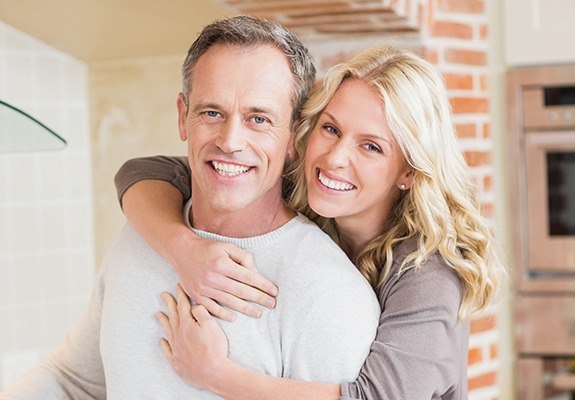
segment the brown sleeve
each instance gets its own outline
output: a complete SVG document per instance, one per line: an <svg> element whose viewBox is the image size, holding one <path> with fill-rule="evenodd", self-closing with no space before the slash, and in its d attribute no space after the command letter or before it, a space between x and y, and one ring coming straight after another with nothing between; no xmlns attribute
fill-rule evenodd
<svg viewBox="0 0 575 400"><path fill-rule="evenodd" d="M130 159L123 164L116 174L114 180L120 205L122 204L122 197L128 188L139 181L144 180L163 180L171 183L183 193L184 201L190 198L191 194L191 172L189 166L187 157L152 156L154 157L146 157Z"/></svg>
<svg viewBox="0 0 575 400"><path fill-rule="evenodd" d="M458 320L458 311L462 295L462 286L457 276L452 269L447 266L439 256L434 255L418 270L410 269L399 275L393 269L387 283L380 289L378 294L382 307L382 314L374 343L356 381L341 385L341 400L354 399L385 400L397 399L426 400L439 398L453 400L467 400L467 370L468 324Z"/></svg>

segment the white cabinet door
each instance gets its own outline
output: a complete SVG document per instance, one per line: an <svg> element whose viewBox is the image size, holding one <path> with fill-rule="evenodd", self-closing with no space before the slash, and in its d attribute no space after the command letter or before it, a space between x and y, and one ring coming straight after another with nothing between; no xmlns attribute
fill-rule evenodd
<svg viewBox="0 0 575 400"><path fill-rule="evenodd" d="M575 0L505 0L505 36L506 60L508 65L522 65L568 63L575 63Z"/></svg>

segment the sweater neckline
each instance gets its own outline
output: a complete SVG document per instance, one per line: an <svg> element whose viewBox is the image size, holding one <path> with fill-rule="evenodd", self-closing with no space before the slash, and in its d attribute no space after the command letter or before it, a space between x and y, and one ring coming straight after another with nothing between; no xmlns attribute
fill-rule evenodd
<svg viewBox="0 0 575 400"><path fill-rule="evenodd" d="M186 203L183 212L183 216L187 226L196 234L201 237L226 243L230 243L245 249L252 249L260 246L264 246L288 234L297 227L298 222L302 222L303 215L298 214L283 225L276 229L267 233L261 235L250 237L241 238L225 236L195 228L190 223L189 215L191 211L191 198Z"/></svg>

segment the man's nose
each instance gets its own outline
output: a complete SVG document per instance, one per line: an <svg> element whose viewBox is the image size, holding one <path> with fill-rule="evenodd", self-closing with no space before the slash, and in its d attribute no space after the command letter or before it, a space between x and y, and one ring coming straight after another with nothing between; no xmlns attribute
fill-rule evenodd
<svg viewBox="0 0 575 400"><path fill-rule="evenodd" d="M227 153L231 153L239 151L244 150L246 145L245 133L243 130L240 122L234 119L230 118L222 127L221 131L219 133L216 144L223 152Z"/></svg>
<svg viewBox="0 0 575 400"><path fill-rule="evenodd" d="M328 150L326 157L329 167L334 168L341 168L349 166L350 160L350 144L340 139L334 143Z"/></svg>

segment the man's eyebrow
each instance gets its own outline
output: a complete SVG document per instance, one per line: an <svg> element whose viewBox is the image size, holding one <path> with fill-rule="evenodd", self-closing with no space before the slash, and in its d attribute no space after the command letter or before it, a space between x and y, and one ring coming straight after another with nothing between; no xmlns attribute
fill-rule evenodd
<svg viewBox="0 0 575 400"><path fill-rule="evenodd" d="M211 103L207 102L209 103L196 103L192 109L192 111L195 113L201 110L210 109L214 109L218 110L221 108L215 103Z"/></svg>
<svg viewBox="0 0 575 400"><path fill-rule="evenodd" d="M253 106L248 108L249 113L255 113L269 115L274 119L278 119L278 114L275 109L269 107Z"/></svg>

